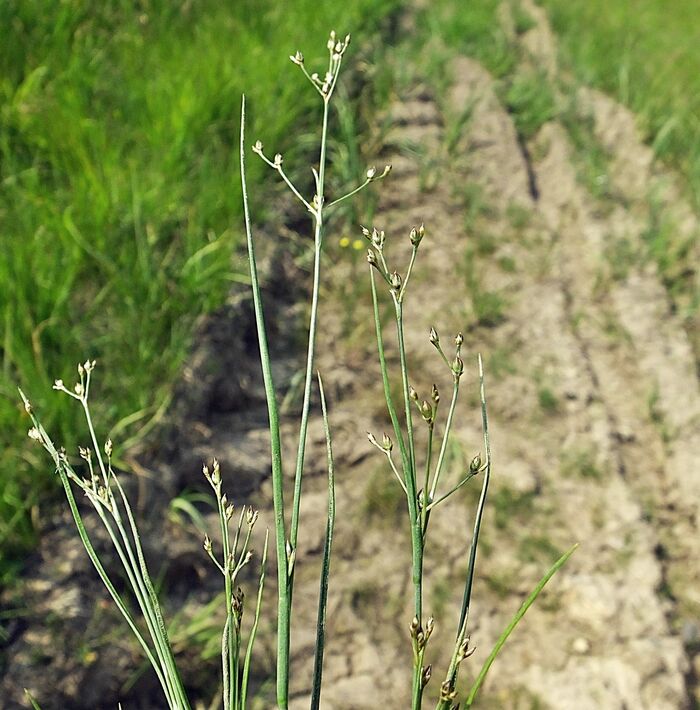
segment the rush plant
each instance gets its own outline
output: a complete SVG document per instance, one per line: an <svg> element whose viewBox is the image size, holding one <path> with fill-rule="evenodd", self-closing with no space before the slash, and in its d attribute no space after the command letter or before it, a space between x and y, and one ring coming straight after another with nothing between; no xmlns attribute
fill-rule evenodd
<svg viewBox="0 0 700 710"><path fill-rule="evenodd" d="M410 383L404 331L408 288L425 230L422 225L410 231L411 255L404 274L388 266L384 231L364 228L378 357L387 409L394 437L369 435L369 442L382 453L406 500L407 525L410 532L414 614L408 622L412 652L411 709L420 710L433 671L426 654L435 622L423 612L424 550L432 516L437 515L441 503L480 476L481 488L469 550L468 566L450 662L435 698L437 710L458 709L456 684L460 666L473 652L469 638L469 619L480 529L492 471L484 375L481 357L477 358L483 431L483 453L475 456L458 484L445 488L441 481L464 369L461 333L447 349L434 328L428 337L453 380L452 392L444 424L438 419L439 391L434 385L428 399L421 399ZM327 524L321 567L315 658L310 703L312 710L320 709L326 626L326 607L335 516L335 491L332 440L321 374L314 372L324 238L328 218L340 203L388 175L392 167L368 168L363 183L336 199L327 199L325 192L330 107L351 37L340 38L332 31L327 43L328 62L322 73L310 72L300 51L290 57L319 97L322 114L317 164L312 167L315 192L307 199L288 176L281 153L269 157L258 139L251 148L279 176L309 215L313 240L313 269L304 384L292 490L285 490L277 388L274 383L255 251L246 174L245 97L241 106L240 163L250 277L269 421L274 517L273 527L277 566L276 699L279 710L289 708L290 638L306 446L314 379L317 383L327 448L328 482ZM148 572L137 525L127 496L111 464L112 442L99 443L88 402L94 360L78 365L78 383L71 389L58 379L53 388L76 401L83 410L90 443L79 451L83 476L67 452L57 447L36 417L26 396L21 396L33 425L28 435L45 447L61 480L81 540L100 577L154 669L169 707L183 710L191 707L176 662L152 579ZM221 639L222 699L224 710L243 710L247 703L252 652L261 613L268 540L266 533L262 550L255 605L250 622L243 626L245 598L237 583L240 572L252 560L251 540L258 513L245 507L237 513L222 489L222 476L218 462L202 470L214 493L220 526L215 541L207 534L203 548L223 577L225 593L225 621ZM75 488L84 493L106 531L124 571L141 618L136 619L130 602L118 591L93 544L74 495ZM543 587L574 551L570 549L550 569L504 631L465 699L465 707L470 707L498 651ZM391 374L385 352L384 324L380 316L380 285L391 300L399 362L398 374ZM427 427L427 447L421 458L416 448L415 426ZM398 377L400 394L395 400L392 376ZM394 461L394 441L399 451ZM291 494L291 514L287 506Z"/></svg>

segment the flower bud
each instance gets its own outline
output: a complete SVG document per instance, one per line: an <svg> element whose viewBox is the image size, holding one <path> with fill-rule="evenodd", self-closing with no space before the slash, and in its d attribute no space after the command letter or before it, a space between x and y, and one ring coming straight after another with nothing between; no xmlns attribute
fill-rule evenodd
<svg viewBox="0 0 700 710"><path fill-rule="evenodd" d="M436 384L432 385L431 395L434 403L437 404L439 403L440 399L439 391Z"/></svg>
<svg viewBox="0 0 700 710"><path fill-rule="evenodd" d="M424 230L423 225L418 229L412 228L410 232L410 239L411 243L414 247L418 247L423 238L424 234Z"/></svg>
<svg viewBox="0 0 700 710"><path fill-rule="evenodd" d="M455 377L459 378L463 373L464 369L464 364L462 360L459 356L456 356L451 366L451 368L455 376Z"/></svg>
<svg viewBox="0 0 700 710"><path fill-rule="evenodd" d="M395 271L391 274L390 281L391 286L394 290L399 291L402 285L402 279L399 273Z"/></svg>
<svg viewBox="0 0 700 710"><path fill-rule="evenodd" d="M369 168L366 173L366 177L368 181L372 181L375 177L377 172L376 167L372 166L374 167Z"/></svg>
<svg viewBox="0 0 700 710"><path fill-rule="evenodd" d="M392 451L393 447L393 443L389 436L385 433L384 432L382 439L382 447L385 451L389 452Z"/></svg>
<svg viewBox="0 0 700 710"><path fill-rule="evenodd" d="M469 471L471 474L475 474L479 472L480 468L481 468L482 462L480 454L476 454L472 459L469 466Z"/></svg>
<svg viewBox="0 0 700 710"><path fill-rule="evenodd" d="M430 331L429 338L430 343L437 347L438 345L439 347L439 337L438 333L434 327L431 327Z"/></svg>
<svg viewBox="0 0 700 710"><path fill-rule="evenodd" d="M300 51L296 51L294 55L290 55L290 60L294 63L300 66L303 65L304 61L304 57L302 53Z"/></svg>
<svg viewBox="0 0 700 710"><path fill-rule="evenodd" d="M464 340L463 334L460 331L455 338L455 343L458 349L463 344Z"/></svg>

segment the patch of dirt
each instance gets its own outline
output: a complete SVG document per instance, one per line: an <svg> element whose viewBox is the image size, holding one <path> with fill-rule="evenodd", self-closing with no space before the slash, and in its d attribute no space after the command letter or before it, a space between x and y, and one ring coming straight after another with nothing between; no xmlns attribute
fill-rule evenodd
<svg viewBox="0 0 700 710"><path fill-rule="evenodd" d="M655 163L628 110L593 89L578 91L575 120L592 121L592 133L606 155L606 194L596 194L581 175L581 158L563 120L551 120L526 141L500 100L497 81L475 60L460 56L450 63L451 87L439 96L414 66L409 89L391 105L383 158L395 167L381 193L376 226L387 230L389 264L405 274L411 226L427 225L405 311L412 383L423 396L436 381L445 399L451 380L426 337L433 324L445 340L462 329L467 367L446 476L455 478L481 446L475 359L480 350L486 363L494 468L477 571L471 638L477 649L462 671L471 679L521 601L560 552L576 541L582 545L533 607L496 662L485 685L481 707L570 709L691 708L698 707L700 566L697 554L700 446L698 364L682 307L669 294L643 240L652 216L661 214L690 237L699 225L674 176ZM390 430L381 398L365 265L344 260L329 243L331 266L321 311L318 366L326 384L335 447L338 514L331 577L323 707L336 710L373 707L409 707L411 589L408 533L399 489L365 435ZM177 432L165 434L151 470L159 472L162 499L197 479L202 459L219 456L232 498L260 505L262 521L272 521L265 413L249 305L237 299L215 319L203 325L201 341L185 373L176 406ZM134 651L107 643L65 668L65 658L75 658L79 634L65 642L71 653L57 653L37 617L16 632L0 689L8 708L20 707L22 686L42 688L36 665L60 694L57 707L113 707L124 676L134 667ZM292 708L308 707L326 503L325 444L317 410L309 430L294 608ZM425 611L436 616L436 630L427 650L434 674L427 694L433 698L446 667L459 609L477 487L442 504L432 518L427 545ZM72 548L56 554L63 530L45 537L40 572L31 582L41 616L56 615L61 629L94 623L101 630L115 619L103 607L104 595L91 583L88 563ZM190 581L204 580L204 592L188 606L200 605L214 587L199 552L200 538L171 523L161 540L176 562L169 579L188 579L172 606L185 599ZM556 86L564 85L544 12L524 1L537 24L518 39L522 64L541 69ZM276 380L290 384L299 367L298 352L286 323L298 323L300 312L286 311L277 320ZM269 622L258 643L259 681L272 669ZM142 679L140 705L133 691L124 707L158 707L154 688ZM273 256L268 273L286 272L275 284L300 281L290 262ZM286 450L292 452L296 434L293 396L283 431ZM86 692L116 666L97 696ZM185 676L195 682L195 659L189 659ZM389 343L388 359L396 371L398 352ZM274 584L269 585L266 609L274 609ZM279 305L288 298L283 288L272 300ZM85 592L98 595L92 612ZM56 559L69 568L55 573Z"/></svg>

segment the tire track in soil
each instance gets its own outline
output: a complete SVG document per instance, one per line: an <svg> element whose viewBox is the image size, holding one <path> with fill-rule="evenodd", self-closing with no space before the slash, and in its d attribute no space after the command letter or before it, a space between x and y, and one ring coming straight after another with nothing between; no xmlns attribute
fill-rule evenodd
<svg viewBox="0 0 700 710"><path fill-rule="evenodd" d="M454 437L452 477L479 450L481 440L474 358L478 349L485 354L494 455L494 476L480 553L471 632L477 651L464 675L474 674L503 627L557 552L579 540L583 545L530 612L492 669L480 707L576 709L697 708L700 566L696 555L700 400L692 346L654 268L645 262L627 265L623 277L614 277L606 246L621 235L639 245L648 222L650 184L680 228L691 234L698 222L669 175L659 168L637 135L633 115L610 99L586 88L580 91L581 112L593 115L595 135L609 156L614 199L601 205L578 180L575 154L563 126L553 120L527 141L518 135L488 72L471 58L459 57L450 66L453 82L446 96L436 95L416 66L402 69L413 77L410 88L393 104L383 157L395 167L377 210L377 226L387 230L390 263L405 271L410 227L425 222L426 231L406 309L413 383L421 394L437 381L445 397L450 385L426 338L432 324L444 337L464 329L467 369ZM366 442L365 431L390 430L380 400L368 293L349 264L333 265L331 282L352 285L359 315L347 330L343 304L330 289L324 296L318 365L327 383L337 465L337 525L331 578L323 708L409 707L410 649L407 627L411 617L408 538L399 496L387 470ZM202 340L186 371L177 412L181 431L162 466L170 489L197 476L201 458L222 457L237 504L261 483L267 468L263 404L257 380L251 324L237 302L202 331ZM294 613L292 709L307 707L326 501L325 446L319 417L310 425ZM476 488L466 492L467 503L451 498L432 519L426 562L426 612L437 616L427 661L433 663L432 698L444 671L458 613ZM542 10L525 3L538 24L520 39L525 60L557 80L556 43ZM89 569L66 550L65 593L47 592L48 612L64 606L67 595L90 596ZM76 699L92 670L54 661L41 672L64 697ZM198 540L190 544L175 527L162 537L179 570L201 577ZM43 645L34 629L20 648L9 680L31 686L37 675L27 677L20 657ZM270 670L272 628L270 619L264 621L255 661ZM47 594L46 570L61 534L46 537L42 572L33 584L38 595ZM488 326L479 316L478 299L495 293L502 307ZM449 155L445 146L446 132L469 105L472 111ZM248 499L260 503L262 520L271 515L269 481ZM288 381L296 366L287 355L278 366L278 381ZM99 660L98 669L129 663L123 653ZM296 421L284 424L285 446L293 448ZM278 338L291 348L282 328L295 317L291 310L280 320ZM249 334L238 338L225 332L234 321ZM84 627L87 600L74 615ZM298 281L298 274L288 273L276 283ZM276 606L270 583L265 608ZM272 261L270 274L289 266ZM120 683L105 681L116 697Z"/></svg>
<svg viewBox="0 0 700 710"><path fill-rule="evenodd" d="M671 178L653 164L628 111L595 91L581 90L586 110L593 112L598 140L611 136L611 181L625 201L601 206L577 177L576 157L564 127L552 120L525 144L498 99L495 82L476 61L458 57L450 68L454 80L448 96L439 98L417 78L413 88L392 107L385 159L393 163L392 188L381 198L377 226L387 229L391 263L406 264L409 227L425 222L427 231L407 308L409 350L413 358L413 384L424 393L438 369L425 336L431 324L446 334L467 326L469 350L482 349L488 363L509 359L505 373L489 375L495 470L474 609L475 670L511 614L557 551L578 540L583 544L501 655L485 688L484 707L617 708L695 708L697 661L691 650L697 634L698 580L696 503L700 485L694 466L700 458L697 430L700 401L691 344L652 264L631 264L624 278L611 278L607 246L611 236L623 234L641 243L648 213L649 181L667 184ZM406 536L390 527L357 531L378 462L372 458L339 475L339 509L344 509L336 549L354 549L354 556L336 565L331 591L336 600L331 626L324 707L342 709L376 706L407 707L410 598ZM452 631L444 627L456 616L472 511L452 500L435 518L428 548L426 613L445 595L431 648L436 691ZM386 428L374 399L378 378L371 352L360 351L350 389L333 402L332 422L359 447L372 412L372 432ZM464 258L474 259L483 291L500 294L507 304L502 322L485 328L474 313L475 293L465 293ZM555 43L541 10L528 6L539 23L521 40L529 60L556 77ZM321 371L333 372L336 363L347 361L347 340L327 316L329 339L321 348ZM476 408L462 406L455 435L465 445L465 460L480 447ZM445 154L443 125L472 105L471 119L452 154ZM666 209L685 211L686 229L694 228L680 194L666 187ZM465 193L483 203L464 235ZM312 638L297 656L296 678L305 677ZM425 166L441 165L434 186L426 190ZM544 412L541 402L543 387L551 390L556 404ZM624 180L644 162L648 179ZM323 511L323 488L308 509ZM490 238L486 257L477 256L484 234ZM296 708L306 706L304 687L298 686ZM425 150L422 161L410 147L418 144ZM470 403L475 404L473 359ZM333 641L339 627L345 632L341 642ZM337 279L350 278L338 267Z"/></svg>

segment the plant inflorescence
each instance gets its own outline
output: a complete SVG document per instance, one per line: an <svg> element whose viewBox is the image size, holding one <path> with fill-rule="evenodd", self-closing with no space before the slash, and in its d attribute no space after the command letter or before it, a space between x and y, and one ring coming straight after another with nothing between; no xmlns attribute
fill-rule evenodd
<svg viewBox="0 0 700 710"><path fill-rule="evenodd" d="M411 576L413 587L413 615L408 626L412 651L411 709L420 709L433 671L426 655L436 621L423 613L424 552L431 517L437 514L438 506L476 477L481 477L481 492L477 506L460 611L450 661L436 694L436 710L457 709L457 678L460 666L474 651L469 635L469 619L479 537L492 468L482 357L478 361L484 453L475 455L457 484L445 488L442 478L465 364L462 352L464 337L458 333L448 348L433 327L428 338L452 377L452 392L443 425L439 423L440 392L434 384L428 397L422 399L410 383L403 307L425 229L422 225L410 231L411 256L403 275L388 265L384 230L361 228L366 240L376 342L385 400L394 436L368 434L370 443L381 452L405 499L411 545ZM315 369L321 270L326 223L334 207L389 174L391 167L368 168L363 182L343 196L327 201L325 186L330 105L351 37L340 38L332 31L327 43L328 63L324 73L310 72L300 51L290 57L319 96L323 110L318 162L312 169L315 191L307 199L286 172L281 152L270 157L257 139L251 150L276 172L310 216L313 233L313 270L303 394L292 491L285 490L277 390L273 378L255 250L246 176L245 97L241 106L240 163L250 279L269 420L274 517L273 528L277 565L276 706L285 710L289 703L291 625L307 436L313 385L317 379L327 450L328 478L327 522L321 569L314 669L311 684L311 709L320 708L326 627L326 608L335 517L335 485L332 439L322 379ZM112 441L100 445L87 403L94 360L78 366L79 381L71 390L59 379L53 387L78 402L83 410L91 443L78 451L89 475L80 476L67 453L55 446L22 393L25 408L34 423L29 435L47 449L60 478L83 545L102 580L153 667L170 708L190 708L143 552L138 529L127 497L112 466ZM203 548L223 577L226 618L221 640L222 698L224 710L241 710L246 707L253 646L261 614L268 539L265 534L253 614L244 644L243 619L245 596L237 581L241 571L252 559L251 540L258 513L245 506L238 514L222 489L220 465L215 461L202 469L215 497L219 521L217 541L206 535ZM74 487L83 492L105 528L125 572L143 620L137 621L96 552L74 497ZM465 707L470 707L499 649L544 585L573 552L573 548L555 563L504 631L465 699ZM400 395L396 395L385 351L385 333L380 311L380 285L392 302L399 367ZM415 426L427 427L427 445L422 458L417 450ZM287 510L291 492L291 514Z"/></svg>

